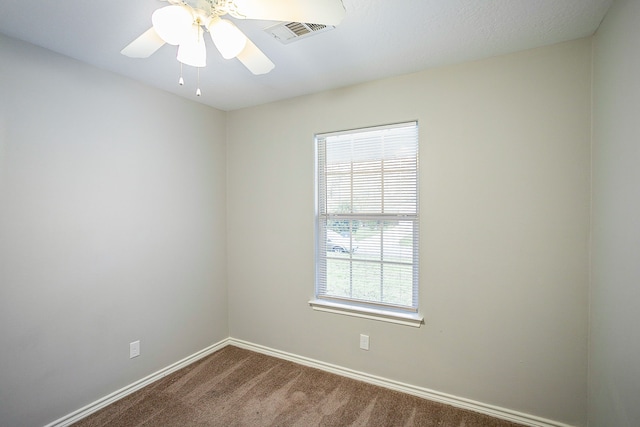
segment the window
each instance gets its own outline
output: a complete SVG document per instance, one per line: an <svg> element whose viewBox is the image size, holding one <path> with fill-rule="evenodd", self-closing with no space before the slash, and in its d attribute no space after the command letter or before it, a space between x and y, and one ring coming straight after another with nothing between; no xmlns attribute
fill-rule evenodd
<svg viewBox="0 0 640 427"><path fill-rule="evenodd" d="M393 125L316 135L317 172L316 177L317 204L316 211L316 282L315 299L309 303L316 309L418 326L422 320L418 313L418 133L416 121Z"/></svg>

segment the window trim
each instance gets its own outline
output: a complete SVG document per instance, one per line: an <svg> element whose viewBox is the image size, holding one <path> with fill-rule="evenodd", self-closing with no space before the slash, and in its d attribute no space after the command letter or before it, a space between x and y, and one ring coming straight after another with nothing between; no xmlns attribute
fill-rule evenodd
<svg viewBox="0 0 640 427"><path fill-rule="evenodd" d="M414 300L415 307L395 307L382 304L378 305L373 301L369 302L345 299L326 297L318 294L318 279L321 257L319 250L320 228L320 187L318 180L320 176L319 166L319 147L318 138L326 138L337 135L342 135L350 133L364 132L370 130L379 130L412 125L417 126L417 120L399 123L333 132L314 134L315 151L314 149L315 173L315 255L314 298L308 301L313 310L388 322L407 326L418 327L424 322L424 318L419 312L418 300ZM414 276L417 270L419 259L414 259ZM414 239L419 240L419 236L415 232ZM414 283L414 293L419 285ZM419 241L413 241L415 245L419 245ZM419 183L415 182L418 190ZM415 219L419 219L418 212ZM419 193L416 200L418 204Z"/></svg>
<svg viewBox="0 0 640 427"><path fill-rule="evenodd" d="M387 309L376 309L369 307L361 306L354 303L339 303L337 302L316 298L309 301L309 305L315 310L318 311L338 314L374 320L415 327L420 327L424 320L423 316L417 313L394 311Z"/></svg>

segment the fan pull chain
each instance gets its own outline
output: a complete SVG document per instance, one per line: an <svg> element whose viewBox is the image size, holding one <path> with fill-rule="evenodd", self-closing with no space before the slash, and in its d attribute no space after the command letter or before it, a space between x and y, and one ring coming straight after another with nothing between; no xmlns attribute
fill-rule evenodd
<svg viewBox="0 0 640 427"><path fill-rule="evenodd" d="M197 97L201 96L200 83L200 67L197 67L197 86L196 95ZM202 31L202 27L200 26L200 22L199 17L197 21L198 23L198 43L199 43L201 39L200 36L200 31Z"/></svg>
<svg viewBox="0 0 640 427"><path fill-rule="evenodd" d="M179 80L178 82L180 86L182 86L184 85L183 72L183 65L180 61L180 75Z"/></svg>
<svg viewBox="0 0 640 427"><path fill-rule="evenodd" d="M201 96L200 84L200 67L198 67L197 70L197 85L196 96Z"/></svg>

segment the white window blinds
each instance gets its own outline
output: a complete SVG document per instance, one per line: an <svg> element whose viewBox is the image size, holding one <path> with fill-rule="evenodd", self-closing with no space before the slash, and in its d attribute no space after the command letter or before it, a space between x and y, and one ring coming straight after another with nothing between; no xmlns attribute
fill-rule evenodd
<svg viewBox="0 0 640 427"><path fill-rule="evenodd" d="M316 297L366 307L381 306L394 310L417 311L418 277L418 131L416 122L317 135L317 194Z"/></svg>

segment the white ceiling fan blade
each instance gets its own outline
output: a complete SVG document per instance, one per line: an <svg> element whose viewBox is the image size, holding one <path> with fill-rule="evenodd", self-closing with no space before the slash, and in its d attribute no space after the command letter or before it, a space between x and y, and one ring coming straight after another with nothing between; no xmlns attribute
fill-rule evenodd
<svg viewBox="0 0 640 427"><path fill-rule="evenodd" d="M265 74L271 71L275 66L271 60L254 44L251 40L247 39L245 47L237 57L252 73L256 75Z"/></svg>
<svg viewBox="0 0 640 427"><path fill-rule="evenodd" d="M335 26L339 24L345 15L345 9L341 0L235 0L236 7L240 18L257 19L261 20L288 21L329 25Z"/></svg>
<svg viewBox="0 0 640 427"><path fill-rule="evenodd" d="M165 44L165 43L159 36L153 27L152 27L121 50L121 54L134 58L146 58L154 53Z"/></svg>

